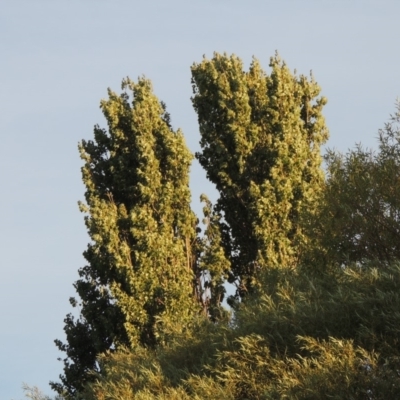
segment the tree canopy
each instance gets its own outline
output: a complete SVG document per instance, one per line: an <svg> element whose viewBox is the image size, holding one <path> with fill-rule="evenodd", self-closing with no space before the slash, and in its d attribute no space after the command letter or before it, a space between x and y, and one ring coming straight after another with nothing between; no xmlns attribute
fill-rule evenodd
<svg viewBox="0 0 400 400"><path fill-rule="evenodd" d="M51 385L65 399L105 400L208 399L391 399L400 392L400 347L398 342L400 321L400 222L400 102L390 120L379 133L379 146L376 152L357 147L344 155L329 149L324 156L326 176L322 167L321 147L329 137L322 110L326 102L314 77L293 74L277 54L271 58L269 75L255 58L246 72L239 57L215 53L213 57L192 65L193 106L198 116L201 150L196 156L220 196L214 205L203 195L203 234L190 204L189 169L193 157L185 144L182 131L173 129L165 105L154 96L150 81L142 77L135 82L125 78L120 96L109 90L107 99L100 103L109 128L94 127L94 139L79 144L86 201L80 204L91 241L84 253L87 265L81 268L75 287L80 298L69 300L81 312L78 320L69 314L65 320L66 343L55 341L60 350L66 353L61 381ZM236 285L236 294L229 299L230 311L223 307L228 282Z"/></svg>
<svg viewBox="0 0 400 400"><path fill-rule="evenodd" d="M219 222L222 238L221 244L230 263L229 280L238 284L237 297L241 297L253 287L257 270L269 267L293 267L300 256L302 246L308 242L301 220L305 210L311 213L320 192L323 181L320 147L329 138L322 111L327 99L319 97L320 89L314 78L293 75L277 54L270 61L271 75L263 71L258 61L254 58L248 72L243 71L242 61L236 56L215 54L212 60L204 59L201 63L192 65L193 105L198 115L202 152L195 154L207 173L208 179L214 183L219 193L216 210L222 217Z"/></svg>
<svg viewBox="0 0 400 400"><path fill-rule="evenodd" d="M192 317L197 312L196 287L194 276L196 233L196 218L191 210L188 176L192 156L185 144L182 133L172 129L166 107L153 95L150 81L141 77L136 84L127 78L122 84L123 92L120 96L109 90L109 99L101 102L101 107L108 124L108 131L97 126L94 130L94 140L82 141L79 148L84 165L82 169L83 181L86 187L86 203L80 203L80 210L86 214L85 221L91 241L83 254L88 264L79 270L80 279L74 285L81 300L71 299L71 305L80 307L80 317L76 321L71 314L65 319L66 344L56 341L60 350L66 352L64 374L61 378L62 385L53 382L53 387L61 393L66 390L73 396L89 378L88 371L97 369L96 360L98 355L110 349L116 349L121 345L133 347L139 345L153 347L158 343L163 342L168 334L189 324Z"/></svg>

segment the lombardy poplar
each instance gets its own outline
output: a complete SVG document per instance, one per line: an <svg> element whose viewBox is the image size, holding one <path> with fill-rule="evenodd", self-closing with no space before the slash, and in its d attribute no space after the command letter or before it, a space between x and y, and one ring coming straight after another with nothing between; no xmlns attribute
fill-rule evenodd
<svg viewBox="0 0 400 400"><path fill-rule="evenodd" d="M186 146L181 131L174 131L164 104L160 102L153 93L150 81L141 77L136 83L128 79L122 82L123 93L119 95L109 90L109 99L101 101L101 108L108 124L108 131L97 126L94 130L94 140L83 141L78 145L83 162L82 175L86 190L86 203L80 203L80 210L86 214L85 221L91 241L83 255L88 264L79 270L80 279L74 285L81 300L71 299L72 305L81 308L79 320L68 314L65 321L66 344L56 340L57 346L68 355L64 362L64 375L60 377L62 383L51 383L54 390L74 396L90 378L87 371L96 370L96 359L99 354L123 346L133 348L137 346L152 347L167 340L169 334L179 332L190 323L192 317L200 308L197 300L194 273L195 263L193 245L196 240L196 219L190 207L190 193L188 183L189 168L193 157Z"/></svg>
<svg viewBox="0 0 400 400"><path fill-rule="evenodd" d="M208 179L215 184L220 195L215 208L222 218L219 223L222 237L221 244L230 263L229 280L238 284L237 297L243 297L256 282L257 271L270 267L293 267L298 262L302 247L307 244L307 236L302 223L302 218L309 218L322 187L324 179L321 163L320 146L328 139L328 131L321 111L326 102L325 97L319 97L320 89L313 77L298 76L292 73L277 54L270 59L271 75L263 71L258 61L254 58L248 72L244 71L242 62L238 57L215 53L211 60L204 58L202 62L192 65L193 105L198 115L202 151L195 155L206 171Z"/></svg>
<svg viewBox="0 0 400 400"><path fill-rule="evenodd" d="M203 195L205 232L202 238L197 235L197 219L191 209L188 176L192 156L186 146L181 131L173 131L165 105L154 96L150 81L142 77L135 83L128 79L123 81L121 96L109 90L109 98L100 103L108 124L108 130L95 126L94 140L82 141L79 147L84 164L82 171L86 202L80 204L91 241L83 255L88 264L79 270L80 279L74 285L81 300L71 299L71 305L79 308L80 316L76 320L70 313L65 320L66 343L57 340L56 344L66 355L61 383L51 383L54 390L68 398L78 399L84 387L101 371L101 356L122 349L138 353L167 348L170 338L183 337L199 313L214 322L227 322L228 314L221 305L224 298L226 280L237 285L236 301L260 284L258 272L275 268L296 266L309 238L305 227L311 219L324 182L321 166L320 146L327 140L328 132L321 113L326 101L314 79L292 74L277 55L270 60L271 75L263 71L258 61L254 59L247 73L238 57L215 54L213 58L192 66L193 104L198 116L202 151L197 156L208 177L216 186L220 196L215 206Z"/></svg>

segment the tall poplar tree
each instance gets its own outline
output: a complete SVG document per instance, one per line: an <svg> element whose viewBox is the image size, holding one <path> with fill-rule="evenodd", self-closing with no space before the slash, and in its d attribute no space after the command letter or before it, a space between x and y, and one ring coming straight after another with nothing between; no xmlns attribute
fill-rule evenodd
<svg viewBox="0 0 400 400"><path fill-rule="evenodd" d="M185 144L181 131L174 131L164 104L153 95L151 82L141 77L136 84L127 78L122 84L123 93L119 95L109 90L109 99L101 101L101 108L108 124L108 131L95 125L94 140L82 141L78 147L83 161L82 176L86 188L85 203L80 203L80 210L86 214L85 221L91 241L83 254L88 264L79 270L80 279L74 285L81 300L71 299L71 304L81 310L77 320L70 313L65 320L66 343L56 340L57 345L66 355L61 383L51 383L57 392L74 396L90 378L89 371L97 369L97 355L124 345L133 349L137 346L153 347L165 341L170 333L182 330L199 308L196 298L194 246L196 239L196 218L191 210L188 177L192 156Z"/></svg>
<svg viewBox="0 0 400 400"><path fill-rule="evenodd" d="M324 180L321 164L320 146L328 139L328 133L321 110L326 103L326 98L319 97L320 89L314 79L292 74L284 62L277 55L270 60L271 74L267 75L262 69L258 61L254 59L248 72L243 71L243 62L235 55L229 56L215 53L211 60L205 59L200 63L192 65L193 105L198 115L202 151L196 155L201 165L205 168L208 178L215 184L220 196L215 207L222 217L220 226L225 254L231 264L229 281L238 283L238 295L243 296L254 283L255 276L258 270L268 267L294 266L297 262L303 245L308 241L301 222L305 210L311 213Z"/></svg>

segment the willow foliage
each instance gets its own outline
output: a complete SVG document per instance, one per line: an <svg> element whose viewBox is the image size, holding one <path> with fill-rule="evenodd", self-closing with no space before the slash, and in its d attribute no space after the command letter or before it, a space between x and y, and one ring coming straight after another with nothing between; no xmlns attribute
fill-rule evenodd
<svg viewBox="0 0 400 400"><path fill-rule="evenodd" d="M234 324L229 325L197 320L191 333L177 337L166 347L157 351L109 354L101 357L105 372L97 375L97 380L86 388L85 398L89 400L140 399L146 400L171 399L318 399L325 398L344 399L382 399L395 398L400 388L400 378L397 371L400 366L400 347L398 341L400 321L400 265L394 264L387 267L387 271L380 270L378 265L370 265L361 269L356 266L311 278L299 273L272 270L262 275L263 288L248 296L235 315Z"/></svg>

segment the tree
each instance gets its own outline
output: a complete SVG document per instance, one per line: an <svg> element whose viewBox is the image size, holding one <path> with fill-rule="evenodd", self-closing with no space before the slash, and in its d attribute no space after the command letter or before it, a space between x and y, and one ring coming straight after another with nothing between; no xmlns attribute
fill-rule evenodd
<svg viewBox="0 0 400 400"><path fill-rule="evenodd" d="M364 152L360 147L344 156L329 153L335 163L330 163L325 195L320 197L322 210L335 210L332 205L339 207L342 199L344 212L336 216L338 229L330 236L332 214L317 214L315 239L322 234L322 239L315 247L328 246L327 237L333 237L332 249L326 248L324 263L316 274L312 271L315 265L299 264L296 269L282 268L264 268L258 276L260 284L236 307L233 320L216 324L206 320L194 320L192 328L172 339L170 345L158 351L142 352L121 352L104 354L99 358L104 368L96 381L85 387L86 400L118 399L135 400L159 400L167 398L172 400L253 399L356 399L381 400L397 398L400 390L400 348L399 343L400 309L400 283L399 242L394 235L397 231L399 193L397 189L400 149L400 134L397 125L400 118L399 104L396 114L379 134L379 153ZM209 246L218 255L218 231L209 236L214 239ZM338 262L347 255L355 259L338 268ZM210 222L217 217L212 211L210 204L206 202ZM372 232L377 236L378 244L374 243Z"/></svg>
<svg viewBox="0 0 400 400"><path fill-rule="evenodd" d="M225 255L222 243L221 232L219 228L220 216L215 210L207 196L203 194L200 198L204 204L203 211L204 216L203 223L205 227L204 235L200 241L199 246L198 268L203 282L198 285L201 291L202 296L203 308L206 312L204 313L214 322L221 321L228 317L226 310L222 305L226 292L224 285L227 280L227 272L231 266Z"/></svg>
<svg viewBox="0 0 400 400"><path fill-rule="evenodd" d="M396 112L379 132L379 146L377 152L363 149L359 144L355 149L343 154L331 150L325 155L328 174L325 188L317 217L313 222L314 242L317 246L317 250L314 254L318 263L331 264L334 268L356 262L361 265L377 259L382 267L400 258L400 249L398 245L400 241L400 102L396 103Z"/></svg>
<svg viewBox="0 0 400 400"><path fill-rule="evenodd" d="M242 61L234 55L230 56L215 53L213 58L192 66L193 105L198 115L202 151L195 155L206 171L208 179L215 184L220 196L214 209L221 217L219 225L225 254L230 263L229 280L238 284L237 298L246 294L254 285L257 271L270 267L292 267L296 265L301 254L301 249L307 246L307 238L302 219L311 217L323 185L323 172L320 167L321 163L320 147L329 137L321 111L326 102L326 98L318 97L320 89L313 77L309 80L304 76L293 75L277 55L271 58L270 65L272 71L269 76L262 70L258 61L254 59L248 72L243 71ZM306 209L309 216L304 216Z"/></svg>
<svg viewBox="0 0 400 400"><path fill-rule="evenodd" d="M64 400L62 396L57 396L53 398L50 397L44 394L43 393L39 388L35 386L32 387L23 382L22 387L26 398L28 398L32 400Z"/></svg>
<svg viewBox="0 0 400 400"><path fill-rule="evenodd" d="M137 352L122 351L102 355L100 359L103 369L95 381L86 386L84 400L122 399L127 400L194 400L291 399L366 399L383 400L396 398L400 390L400 348L398 338L400 319L399 306L400 266L398 262L381 269L376 262L361 269L355 265L334 271L325 271L318 276L308 276L300 270L266 269L260 275L261 284L238 307L232 324L214 324L209 321L194 320L193 329L174 338L169 345L157 351Z"/></svg>
<svg viewBox="0 0 400 400"><path fill-rule="evenodd" d="M136 84L127 78L122 84L123 93L119 95L109 90L109 99L101 101L101 108L108 124L108 131L95 125L94 140L82 141L79 148L84 165L82 169L86 203L80 203L80 210L86 214L85 222L91 241L84 253L87 265L79 270L79 277L74 286L81 300L70 299L71 305L80 308L80 317L76 320L70 313L65 320L66 343L56 340L57 345L66 355L61 383L51 383L52 387L59 393L75 396L91 378L90 372L98 370L97 358L99 354L125 346L132 349L141 346L152 348L167 341L170 334L184 329L199 309L195 272L196 219L190 207L190 194L188 184L188 174L192 156L185 144L181 131L174 131L164 104L153 95L151 82L141 77Z"/></svg>
<svg viewBox="0 0 400 400"><path fill-rule="evenodd" d="M68 344L56 343L67 355L61 384L52 383L59 394L65 389L66 398L144 400L181 399L318 399L322 398L393 399L400 392L399 297L400 276L399 249L400 104L391 120L380 133L378 154L365 151L360 147L344 156L330 151L327 156L328 178L325 182L321 168L320 146L328 137L321 109L326 102L314 80L292 75L277 55L271 59L272 74L268 76L255 59L247 73L238 57L215 54L212 60L193 65L193 103L199 117L202 151L196 155L221 194L215 206L203 195L205 232L203 238L196 237L196 219L189 206L188 171L191 159L180 132L173 132L164 106L153 96L149 80L123 81L123 88L134 91L131 104L127 92L119 96L109 91L109 100L101 102L109 127L108 131L95 127L95 141L82 142L83 177L86 188L86 204L82 204L91 241L84 255L89 264L80 270L81 279L74 284L81 299L81 317L76 321L68 315L65 328ZM226 277L238 284L236 308L231 320L221 307Z"/></svg>

